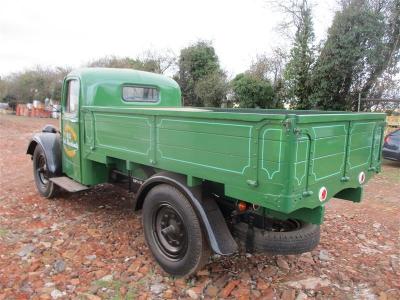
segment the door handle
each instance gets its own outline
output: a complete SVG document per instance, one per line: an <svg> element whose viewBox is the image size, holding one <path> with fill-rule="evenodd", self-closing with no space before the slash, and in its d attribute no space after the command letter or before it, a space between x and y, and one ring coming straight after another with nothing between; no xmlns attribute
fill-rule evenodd
<svg viewBox="0 0 400 300"><path fill-rule="evenodd" d="M78 120L76 119L65 119L67 118L63 119L63 121L67 121L73 123L78 123Z"/></svg>

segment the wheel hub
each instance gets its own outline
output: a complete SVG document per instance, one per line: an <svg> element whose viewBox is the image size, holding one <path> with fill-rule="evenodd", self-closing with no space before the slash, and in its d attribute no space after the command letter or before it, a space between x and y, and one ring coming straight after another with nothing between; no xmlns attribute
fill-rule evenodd
<svg viewBox="0 0 400 300"><path fill-rule="evenodd" d="M183 257L186 251L187 245L187 239L188 239L186 230L184 226L182 218L178 212L174 208L168 204L162 204L157 211L155 215L155 222L154 227L155 239L158 245L164 254L170 258L175 259L179 259Z"/></svg>

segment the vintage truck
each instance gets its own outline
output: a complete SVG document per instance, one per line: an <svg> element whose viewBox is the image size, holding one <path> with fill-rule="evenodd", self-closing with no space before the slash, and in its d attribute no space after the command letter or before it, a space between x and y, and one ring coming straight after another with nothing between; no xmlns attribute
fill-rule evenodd
<svg viewBox="0 0 400 300"><path fill-rule="evenodd" d="M152 254L164 270L172 275L181 276L192 274L204 265L212 251L221 255L228 255L237 251L240 244L249 250L281 254L295 254L309 251L318 245L325 204L333 197L357 202L361 201L364 184L376 173L380 171L382 143L385 115L378 113L361 113L251 109L230 109L182 107L180 88L174 80L162 75L125 69L87 68L71 72L65 79L63 85L60 130L48 125L30 141L27 151L33 159L33 173L37 189L42 196L52 198L60 187L71 192L81 191L97 184L110 183L124 185L135 194L134 209L142 209L144 235Z"/></svg>

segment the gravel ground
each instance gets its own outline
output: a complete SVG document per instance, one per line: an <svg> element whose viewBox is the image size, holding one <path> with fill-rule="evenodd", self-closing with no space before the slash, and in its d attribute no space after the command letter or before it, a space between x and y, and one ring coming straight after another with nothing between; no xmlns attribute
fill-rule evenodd
<svg viewBox="0 0 400 300"><path fill-rule="evenodd" d="M136 213L130 209L132 196L120 189L109 185L101 185L80 194L62 194L54 200L47 200L40 197L34 187L30 157L25 154L27 144L33 133L40 130L45 123L58 124L55 120L30 118L0 115L0 299L203 299L221 298L256 299L400 299L400 163L384 162L383 171L366 185L364 202L358 204L334 199L327 204L326 220L322 227L321 243L314 251L298 256L267 256L242 253L229 257L212 257L206 267L195 275L186 279L176 279L164 273L153 260L143 238L140 212Z"/></svg>

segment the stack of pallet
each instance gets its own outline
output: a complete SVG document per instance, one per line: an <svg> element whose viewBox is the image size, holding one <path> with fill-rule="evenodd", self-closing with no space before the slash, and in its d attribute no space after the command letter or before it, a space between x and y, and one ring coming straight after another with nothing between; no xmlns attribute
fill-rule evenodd
<svg viewBox="0 0 400 300"><path fill-rule="evenodd" d="M34 107L33 105L25 104L18 104L16 108L16 115L19 116L35 117L46 118L50 118L51 116L51 111L46 110L43 106Z"/></svg>

